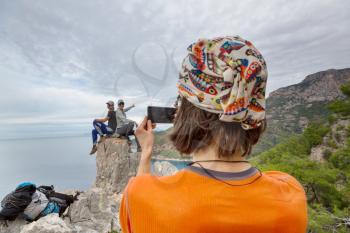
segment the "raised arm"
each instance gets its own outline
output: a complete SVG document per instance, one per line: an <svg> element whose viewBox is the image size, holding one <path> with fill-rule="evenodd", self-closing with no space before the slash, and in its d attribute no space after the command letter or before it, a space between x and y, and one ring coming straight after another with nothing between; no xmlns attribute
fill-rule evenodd
<svg viewBox="0 0 350 233"><path fill-rule="evenodd" d="M152 125L151 121L147 119L147 117L146 116L135 132L135 136L136 136L140 144L142 150L140 158L140 161L137 173L137 176L145 174L150 174L151 170L151 161L154 142L154 138L153 129L156 125Z"/></svg>
<svg viewBox="0 0 350 233"><path fill-rule="evenodd" d="M128 107L124 108L124 112L126 112L133 108L134 107L136 106L134 104Z"/></svg>

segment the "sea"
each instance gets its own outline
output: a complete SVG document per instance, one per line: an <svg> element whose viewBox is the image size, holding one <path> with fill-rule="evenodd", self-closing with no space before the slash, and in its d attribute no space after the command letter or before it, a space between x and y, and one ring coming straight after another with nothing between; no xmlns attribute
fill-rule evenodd
<svg viewBox="0 0 350 233"><path fill-rule="evenodd" d="M95 180L96 171L95 156L89 155L91 147L91 138L88 134L81 136L64 136L29 138L0 139L0 156L1 160L0 165L0 200L7 194L14 190L19 183L26 182L31 182L37 185L53 185L57 191L72 190L85 190L92 186ZM174 160L167 160L181 170L185 165L185 162Z"/></svg>

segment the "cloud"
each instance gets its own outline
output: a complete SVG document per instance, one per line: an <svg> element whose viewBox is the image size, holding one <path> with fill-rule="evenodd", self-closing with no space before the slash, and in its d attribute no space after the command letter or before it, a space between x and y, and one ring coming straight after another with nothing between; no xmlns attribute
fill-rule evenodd
<svg viewBox="0 0 350 233"><path fill-rule="evenodd" d="M237 34L253 42L262 53L267 61L269 73L267 92L299 82L308 74L326 69L350 67L350 44L348 43L350 22L348 14L350 3L338 0L312 1L279 1L275 0L263 1L240 1L224 0L219 2L210 0L174 1L118 1L114 0L102 1L93 0L79 1L64 0L60 1L40 0L34 2L5 0L0 2L0 80L2 87L0 106L0 124L31 122L86 122L95 116L103 114L103 103L109 99L126 98L128 102L135 103L138 107L129 115L140 120L145 113L147 104L170 104L176 96L177 71L187 46L198 39Z"/></svg>

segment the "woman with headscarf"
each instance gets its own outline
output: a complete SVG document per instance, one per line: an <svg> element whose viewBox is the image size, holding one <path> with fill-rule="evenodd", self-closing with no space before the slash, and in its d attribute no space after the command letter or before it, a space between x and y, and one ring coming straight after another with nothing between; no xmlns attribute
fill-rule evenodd
<svg viewBox="0 0 350 233"><path fill-rule="evenodd" d="M255 233L259 232L270 233L305 233L307 224L307 208L305 192L299 182L289 174L277 171L262 172L247 161L247 157L265 129L266 125L265 112L265 90L267 78L266 64L260 52L248 41L237 36L200 40L188 47L188 54L183 61L179 80L177 85L180 99L170 139L181 154L191 154L193 161L184 169L171 176L158 177L150 175L150 164L154 139L151 122L146 117L135 132L142 147L142 152L137 176L130 180L124 192L120 210L120 221L124 233Z"/></svg>

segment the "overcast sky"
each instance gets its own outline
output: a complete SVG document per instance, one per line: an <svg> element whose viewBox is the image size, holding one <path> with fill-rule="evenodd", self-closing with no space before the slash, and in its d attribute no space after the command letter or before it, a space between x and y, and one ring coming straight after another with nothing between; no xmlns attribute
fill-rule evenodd
<svg viewBox="0 0 350 233"><path fill-rule="evenodd" d="M129 112L131 118L138 120L144 115L148 104L169 105L176 97L177 70L189 44L200 38L208 38L230 35L238 35L253 42L266 59L269 73L267 93L282 87L300 82L306 75L331 68L341 68L350 67L350 1L325 0L309 1L302 0L286 1L278 0L250 1L178 0L174 1L154 0L145 1L89 0L72 1L68 0L0 0L0 80L1 84L0 113L0 127L13 127L24 124L60 124L71 125L90 122L94 118L105 114L105 102L110 99L124 98L127 104L136 104L136 108Z"/></svg>

